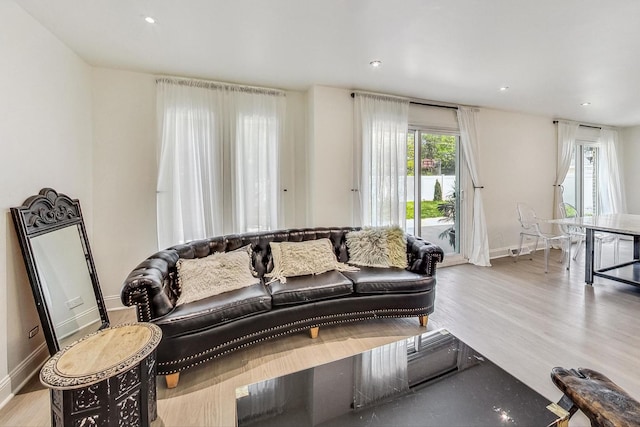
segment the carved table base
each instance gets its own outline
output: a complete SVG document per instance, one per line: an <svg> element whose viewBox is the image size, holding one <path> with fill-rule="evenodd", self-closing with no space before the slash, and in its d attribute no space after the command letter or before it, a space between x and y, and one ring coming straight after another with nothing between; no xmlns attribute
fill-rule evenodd
<svg viewBox="0 0 640 427"><path fill-rule="evenodd" d="M88 336L57 353L43 367L40 377L43 384L51 388L51 406L52 426L57 427L67 426L80 427L98 426L111 427L148 426L157 417L156 390L156 348L162 334L156 325L142 324L123 325L103 330Z"/></svg>
<svg viewBox="0 0 640 427"><path fill-rule="evenodd" d="M121 374L84 388L68 390L51 389L52 427L76 426L149 426L151 421L155 420L157 415L156 392L156 368L154 352L137 366Z"/></svg>

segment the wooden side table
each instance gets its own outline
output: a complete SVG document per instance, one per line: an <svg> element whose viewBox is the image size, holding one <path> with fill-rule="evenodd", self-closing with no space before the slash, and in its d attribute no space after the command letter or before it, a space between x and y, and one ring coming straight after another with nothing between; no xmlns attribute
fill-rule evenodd
<svg viewBox="0 0 640 427"><path fill-rule="evenodd" d="M157 417L156 394L156 361L155 350L160 341L162 334L158 326L148 323L131 323L104 329L86 336L61 350L46 362L40 373L40 381L51 390L51 406L52 426L147 426Z"/></svg>

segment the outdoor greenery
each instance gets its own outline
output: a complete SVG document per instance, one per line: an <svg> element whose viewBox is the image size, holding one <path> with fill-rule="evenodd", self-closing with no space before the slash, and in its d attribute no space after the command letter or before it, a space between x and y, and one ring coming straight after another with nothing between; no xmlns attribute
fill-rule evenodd
<svg viewBox="0 0 640 427"><path fill-rule="evenodd" d="M424 201L424 199L421 203L421 219L430 218L436 218L443 217L437 206L443 202L441 201ZM415 206L414 201L407 201L406 206L406 219L414 219L414 208Z"/></svg>
<svg viewBox="0 0 640 427"><path fill-rule="evenodd" d="M440 214L443 218L441 221L453 221L455 224L451 226L439 234L439 238L444 239L448 239L451 246L455 248L456 242L455 226L456 212L456 196L454 191L448 195L446 201L439 203L437 207Z"/></svg>
<svg viewBox="0 0 640 427"><path fill-rule="evenodd" d="M440 180L436 180L434 187L434 193L433 200L436 201L442 201L442 187L439 181Z"/></svg>
<svg viewBox="0 0 640 427"><path fill-rule="evenodd" d="M456 211L456 202L455 193L450 193L445 201L421 201L421 219L430 218L441 218L441 221L455 221ZM439 234L440 239L448 239L451 246L455 247L456 242L455 225L452 225ZM406 219L414 219L414 201L407 201L406 206Z"/></svg>
<svg viewBox="0 0 640 427"><path fill-rule="evenodd" d="M430 159L434 161L435 167L421 168L421 175L437 175L441 174L448 175L455 175L455 154L456 145L455 143L456 137L452 135L435 135L422 133L421 150L421 160ZM407 176L415 176L415 151L414 134L410 132L407 144Z"/></svg>

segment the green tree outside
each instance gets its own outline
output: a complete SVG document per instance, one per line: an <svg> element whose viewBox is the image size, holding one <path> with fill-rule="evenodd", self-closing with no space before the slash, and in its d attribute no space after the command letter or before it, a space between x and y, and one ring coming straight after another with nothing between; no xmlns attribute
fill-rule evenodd
<svg viewBox="0 0 640 427"><path fill-rule="evenodd" d="M421 174L426 176L439 174L450 175L455 175L456 137L452 135L436 135L423 133L421 144L421 161L428 159L433 160L434 167L423 168L420 164ZM407 141L407 176L415 176L415 138L413 133L409 133Z"/></svg>
<svg viewBox="0 0 640 427"><path fill-rule="evenodd" d="M440 183L440 181L436 180L435 183L434 188L434 192L433 201L442 201L442 187Z"/></svg>

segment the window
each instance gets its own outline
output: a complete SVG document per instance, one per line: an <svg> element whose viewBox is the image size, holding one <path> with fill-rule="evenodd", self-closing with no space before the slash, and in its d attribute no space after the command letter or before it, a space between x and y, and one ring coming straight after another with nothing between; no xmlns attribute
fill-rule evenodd
<svg viewBox="0 0 640 427"><path fill-rule="evenodd" d="M577 141L576 146L575 155L571 162L571 166L563 183L563 201L572 205L576 208L577 216L591 216L599 214L599 183L598 174L600 158L600 148L592 143Z"/></svg>
<svg viewBox="0 0 640 427"><path fill-rule="evenodd" d="M407 140L407 193L406 230L442 247L445 253L459 253L460 232L459 169L459 136L454 134L435 133L424 129L409 129Z"/></svg>

